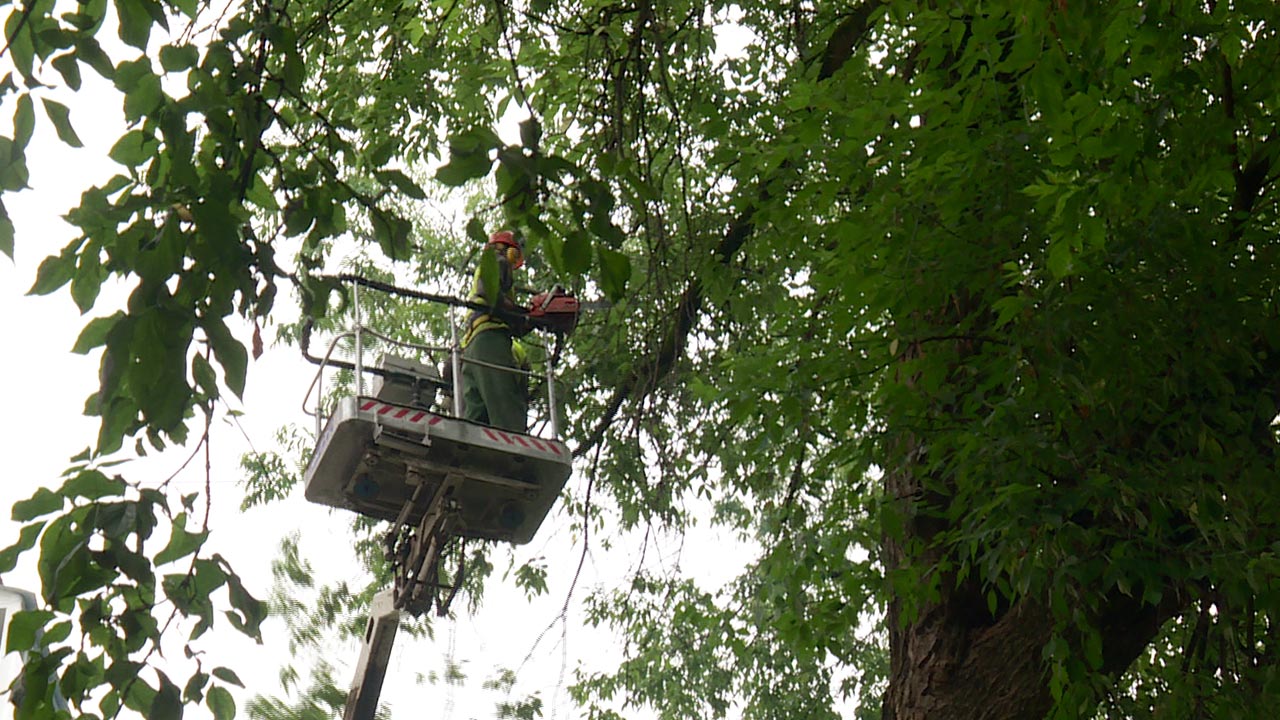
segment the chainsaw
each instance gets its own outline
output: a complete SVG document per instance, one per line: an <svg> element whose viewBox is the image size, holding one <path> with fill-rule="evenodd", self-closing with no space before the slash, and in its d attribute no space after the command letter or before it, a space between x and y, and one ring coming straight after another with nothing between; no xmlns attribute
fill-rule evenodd
<svg viewBox="0 0 1280 720"><path fill-rule="evenodd" d="M562 286L556 285L550 290L534 294L524 315L532 325L563 338L575 329L580 311L608 311L613 305L608 301L581 302ZM393 285L352 274L344 274L333 276L317 276L323 280L340 283L349 282L394 295L414 298L456 307L465 307L473 310L492 311L482 305L446 296L397 287ZM522 292L530 292L525 288L516 288Z"/></svg>
<svg viewBox="0 0 1280 720"><path fill-rule="evenodd" d="M575 329L582 306L578 299L561 286L557 286L550 290L539 293L532 297L528 310L529 321L535 326L548 332L561 335L568 335Z"/></svg>

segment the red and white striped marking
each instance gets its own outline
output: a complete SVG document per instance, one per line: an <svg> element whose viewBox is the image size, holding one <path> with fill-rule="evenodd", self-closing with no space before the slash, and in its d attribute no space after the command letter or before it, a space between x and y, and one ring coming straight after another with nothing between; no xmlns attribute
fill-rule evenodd
<svg viewBox="0 0 1280 720"><path fill-rule="evenodd" d="M504 432L496 429L484 428L484 433L492 440L497 443L504 443L508 445L522 447L526 449L535 449L546 454L553 454L558 457L563 457L563 452L555 441L542 440L530 436Z"/></svg>
<svg viewBox="0 0 1280 720"><path fill-rule="evenodd" d="M374 412L378 415L392 417L398 419L404 419L412 423L418 423L427 417L426 424L432 426L440 422L442 418L427 412L378 402L373 400L367 400L361 404L359 409L363 412Z"/></svg>
<svg viewBox="0 0 1280 720"><path fill-rule="evenodd" d="M556 442L490 428L482 428L486 436L496 443L537 451L560 458L564 458L564 449ZM415 424L424 422L428 426L433 426L443 421L442 417L428 412L384 403L374 400L366 400L358 406L361 412L372 412L380 416L404 420Z"/></svg>

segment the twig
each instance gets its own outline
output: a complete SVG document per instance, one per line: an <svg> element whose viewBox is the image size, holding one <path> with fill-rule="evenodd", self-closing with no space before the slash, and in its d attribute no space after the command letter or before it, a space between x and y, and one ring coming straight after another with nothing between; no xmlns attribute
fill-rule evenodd
<svg viewBox="0 0 1280 720"><path fill-rule="evenodd" d="M24 28L35 8L34 2L24 6L22 13L12 35L6 37L6 41L4 46L0 51L0 59L7 53L19 34Z"/></svg>
<svg viewBox="0 0 1280 720"><path fill-rule="evenodd" d="M583 508L583 546L574 576L560 611L539 634L517 669L517 674L528 662L547 633L558 623L566 619L569 607L589 551L590 533L590 517L592 492L598 472L599 454L598 447L589 474Z"/></svg>

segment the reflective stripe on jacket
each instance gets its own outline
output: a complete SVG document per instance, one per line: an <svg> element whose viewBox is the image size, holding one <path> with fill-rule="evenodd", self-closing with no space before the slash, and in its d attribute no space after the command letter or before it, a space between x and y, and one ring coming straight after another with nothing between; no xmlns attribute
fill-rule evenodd
<svg viewBox="0 0 1280 720"><path fill-rule="evenodd" d="M509 325L494 314L473 309L468 318L468 326L461 343L461 347L466 348L477 333L495 329L510 330ZM504 305L504 300L511 306L515 306L516 301L513 278L510 266L505 257L498 253L500 292L496 306ZM481 268L478 264L473 277L472 291L469 301L482 304L486 302L481 281Z"/></svg>

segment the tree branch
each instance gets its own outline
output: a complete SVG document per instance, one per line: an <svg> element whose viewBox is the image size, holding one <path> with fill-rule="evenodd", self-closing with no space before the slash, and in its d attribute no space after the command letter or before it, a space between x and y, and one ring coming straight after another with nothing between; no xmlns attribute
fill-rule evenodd
<svg viewBox="0 0 1280 720"><path fill-rule="evenodd" d="M584 444L574 451L574 456L580 456L602 440L621 407L627 400L644 396L669 374L683 354L695 321L701 312L704 288L700 279L694 278L686 285L675 310L673 324L652 357L637 366L629 376L617 386L602 415ZM834 30L823 54L824 60L818 76L819 81L829 79L851 59L858 44L866 35L872 18L886 0L866 0ZM758 183L754 200L737 215L713 250L718 265L728 266L755 231L754 217L758 209L774 197L769 188L774 177L769 177ZM792 162L782 162L775 174L787 172L793 168Z"/></svg>
<svg viewBox="0 0 1280 720"><path fill-rule="evenodd" d="M0 48L0 58L4 57L8 52L17 38L24 28L35 8L35 2L29 2L24 5L21 16L12 33L6 36L4 48Z"/></svg>

